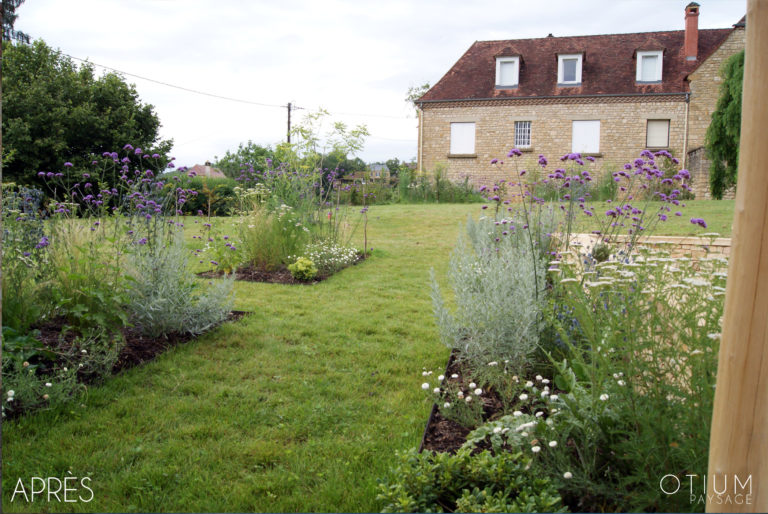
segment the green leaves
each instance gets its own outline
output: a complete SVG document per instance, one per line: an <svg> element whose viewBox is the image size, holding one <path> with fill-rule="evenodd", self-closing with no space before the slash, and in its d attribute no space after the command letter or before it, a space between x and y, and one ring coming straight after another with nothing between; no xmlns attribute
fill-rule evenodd
<svg viewBox="0 0 768 514"><path fill-rule="evenodd" d="M29 45L14 45L4 42L2 62L4 171L5 177L23 184L37 183L37 171L64 171L63 164L67 161L74 163L74 169L84 169L91 163L92 156L130 143L145 149L156 146L150 153L166 154L170 150L171 142L158 140L160 122L152 106L141 102L135 88L113 73L96 78L92 65L86 63L78 67L66 56L48 46L40 39Z"/></svg>
<svg viewBox="0 0 768 514"><path fill-rule="evenodd" d="M712 167L710 175L710 187L713 198L721 199L725 191L736 184L738 164L740 131L741 125L742 95L745 51L741 52L730 57L725 63L721 72L723 79L719 98L706 134L706 149L708 158L712 161Z"/></svg>

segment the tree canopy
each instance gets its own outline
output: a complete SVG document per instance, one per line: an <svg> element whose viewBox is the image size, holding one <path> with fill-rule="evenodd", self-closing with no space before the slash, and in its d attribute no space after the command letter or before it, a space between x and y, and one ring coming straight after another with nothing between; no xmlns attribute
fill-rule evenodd
<svg viewBox="0 0 768 514"><path fill-rule="evenodd" d="M87 168L94 156L107 151L118 151L128 144L165 156L170 150L172 141L160 141L158 134L160 123L152 105L141 103L134 85L128 85L121 76L111 73L96 78L91 64L75 65L70 58L51 48L40 39L30 45L3 43L2 79L3 99L3 169L6 179L24 184L36 184L38 171L64 171L64 162L72 162L75 170Z"/></svg>
<svg viewBox="0 0 768 514"><path fill-rule="evenodd" d="M742 101L742 94L745 52L741 51L731 57L725 62L721 73L723 77L720 95L709 127L706 134L706 146L707 156L712 162L710 174L710 188L713 198L721 199L725 191L736 184L737 179L739 142L740 136Z"/></svg>

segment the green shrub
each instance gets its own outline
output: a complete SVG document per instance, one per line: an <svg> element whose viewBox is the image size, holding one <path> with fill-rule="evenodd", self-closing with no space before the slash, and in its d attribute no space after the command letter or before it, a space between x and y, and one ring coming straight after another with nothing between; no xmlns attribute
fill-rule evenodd
<svg viewBox="0 0 768 514"><path fill-rule="evenodd" d="M303 257L299 257L294 263L288 266L288 268L294 278L303 281L309 281L315 278L318 274L318 270L310 259Z"/></svg>
<svg viewBox="0 0 768 514"><path fill-rule="evenodd" d="M226 278L206 287L187 267L188 254L181 235L177 235L170 243L160 239L139 249L131 255L128 263L131 279L128 307L131 321L142 333L152 337L166 337L172 333L200 334L226 318L232 307L233 278Z"/></svg>
<svg viewBox="0 0 768 514"><path fill-rule="evenodd" d="M392 472L390 480L381 482L379 486L380 492L377 498L383 505L384 512L565 512L562 502L557 490L549 479L531 470L531 458L519 453L501 453L494 455L487 451L474 455L470 449L462 448L454 454L425 452L420 454L412 450L399 455L400 462Z"/></svg>
<svg viewBox="0 0 768 514"><path fill-rule="evenodd" d="M519 228L524 222L513 218L496 220L490 217L485 217L476 222L470 218L467 223L467 233L461 235L451 256L449 276L454 292L456 308L452 313L447 307L433 273L432 280L432 296L435 314L442 340L448 347L459 350L461 357L473 367L485 367L489 361L508 361L518 366L518 371L526 366L538 343L543 295L539 295L538 289L543 289L547 255L541 255L538 244L533 256L529 246L528 231ZM551 233L546 228L542 233Z"/></svg>

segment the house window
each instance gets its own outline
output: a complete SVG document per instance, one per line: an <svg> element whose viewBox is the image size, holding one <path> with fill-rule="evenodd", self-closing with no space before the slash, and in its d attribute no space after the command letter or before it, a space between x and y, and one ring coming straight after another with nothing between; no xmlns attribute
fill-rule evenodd
<svg viewBox="0 0 768 514"><path fill-rule="evenodd" d="M647 135L646 148L667 148L669 145L669 136L670 120L647 120Z"/></svg>
<svg viewBox="0 0 768 514"><path fill-rule="evenodd" d="M582 54L564 54L562 55L558 55L558 86L580 85L582 77Z"/></svg>
<svg viewBox="0 0 768 514"><path fill-rule="evenodd" d="M515 121L514 130L514 148L531 148L531 121Z"/></svg>
<svg viewBox="0 0 768 514"><path fill-rule="evenodd" d="M451 124L450 154L457 155L471 155L475 153L475 122L457 122Z"/></svg>
<svg viewBox="0 0 768 514"><path fill-rule="evenodd" d="M637 51L637 59L636 82L651 83L661 82L662 78L662 51Z"/></svg>
<svg viewBox="0 0 768 514"><path fill-rule="evenodd" d="M600 131L600 120L590 120L588 121L573 121L572 128L572 152L576 153L593 154L599 153Z"/></svg>
<svg viewBox="0 0 768 514"><path fill-rule="evenodd" d="M500 57L496 58L496 87L517 87L519 80L519 57L515 56L516 57Z"/></svg>

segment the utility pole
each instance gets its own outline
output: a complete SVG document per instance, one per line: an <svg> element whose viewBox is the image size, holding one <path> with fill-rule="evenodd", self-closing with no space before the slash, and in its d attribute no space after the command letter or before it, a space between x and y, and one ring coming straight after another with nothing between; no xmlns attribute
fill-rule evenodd
<svg viewBox="0 0 768 514"><path fill-rule="evenodd" d="M287 115L288 113L287 120L287 143L291 144L291 114L292 104L289 102L287 105Z"/></svg>

